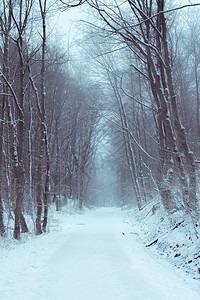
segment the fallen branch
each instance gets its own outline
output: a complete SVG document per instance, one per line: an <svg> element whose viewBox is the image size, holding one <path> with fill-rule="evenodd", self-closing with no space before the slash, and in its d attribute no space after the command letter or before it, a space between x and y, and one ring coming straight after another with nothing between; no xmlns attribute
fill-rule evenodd
<svg viewBox="0 0 200 300"><path fill-rule="evenodd" d="M144 246L148 247L152 246L152 245L157 243L159 239L160 238L169 232L169 231L174 230L180 226L184 221L185 220L181 221L175 225L170 228L158 237L155 239L150 243Z"/></svg>

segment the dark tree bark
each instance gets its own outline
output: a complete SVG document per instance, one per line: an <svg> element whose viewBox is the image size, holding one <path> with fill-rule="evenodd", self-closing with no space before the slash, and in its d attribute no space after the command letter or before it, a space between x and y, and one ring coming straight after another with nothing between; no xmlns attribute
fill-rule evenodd
<svg viewBox="0 0 200 300"><path fill-rule="evenodd" d="M49 188L50 164L49 157L48 140L48 136L46 124L45 103L45 68L46 46L46 9L47 1L45 0L42 4L42 0L39 0L40 11L42 20L42 48L41 71L41 83L40 87L41 91L40 106L40 120L41 124L40 135L40 145L38 165L38 178L37 205L37 209L36 230L36 234L41 234L43 229L43 231L47 231L46 230L48 215L48 200ZM44 189L44 193L42 193L42 158L44 162L45 178ZM41 228L42 204L44 204L44 216L43 225Z"/></svg>

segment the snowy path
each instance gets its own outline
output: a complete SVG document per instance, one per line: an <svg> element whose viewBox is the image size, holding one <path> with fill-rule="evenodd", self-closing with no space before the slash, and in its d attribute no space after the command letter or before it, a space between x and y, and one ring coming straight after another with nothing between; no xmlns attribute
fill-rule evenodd
<svg viewBox="0 0 200 300"><path fill-rule="evenodd" d="M45 236L38 237L26 244L18 245L17 249L11 249L4 258L0 256L0 299L21 300L124 300L199 300L200 296L187 287L190 281L185 282L166 264L161 263L150 256L146 250L130 233L130 229L127 224L122 223L122 214L120 210L113 208L104 208L89 212L84 216L80 215L70 219L73 223L69 229L68 219L63 223L64 229L59 232L51 233ZM125 231L125 235L121 234Z"/></svg>

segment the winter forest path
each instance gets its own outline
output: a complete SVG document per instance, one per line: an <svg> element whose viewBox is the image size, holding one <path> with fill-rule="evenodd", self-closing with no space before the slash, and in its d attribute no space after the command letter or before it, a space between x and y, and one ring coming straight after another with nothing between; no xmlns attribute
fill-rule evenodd
<svg viewBox="0 0 200 300"><path fill-rule="evenodd" d="M192 290L186 287L187 284L171 269L160 263L150 256L148 252L130 233L130 228L127 224L122 222L123 214L119 209L113 208L103 208L88 212L84 215L76 216L73 228L69 235L67 225L61 232L57 232L57 238L54 239L53 233L39 237L27 244L21 245L21 250L18 258L7 257L10 262L5 273L1 267L0 284L0 299L31 300L129 300L187 300L191 299L195 300L200 299ZM9 272L9 267L12 272L12 276ZM31 259L29 254L34 254ZM18 262L18 274L16 266ZM40 240L37 245L38 238Z"/></svg>

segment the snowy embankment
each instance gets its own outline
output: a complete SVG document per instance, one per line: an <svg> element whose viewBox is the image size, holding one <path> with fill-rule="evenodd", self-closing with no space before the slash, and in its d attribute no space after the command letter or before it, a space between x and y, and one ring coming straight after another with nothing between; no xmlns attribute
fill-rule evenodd
<svg viewBox="0 0 200 300"><path fill-rule="evenodd" d="M186 215L183 211L179 211L175 212L171 215L167 215L162 206L158 203L151 203L139 212L137 209L127 211L127 221L132 227L133 232L138 238L148 249L152 254L167 261L178 269L182 270L186 274L194 279L199 280L200 278L200 240L196 237L196 233L200 237L200 230L197 225L193 221L190 216Z"/></svg>
<svg viewBox="0 0 200 300"><path fill-rule="evenodd" d="M20 242L12 241L8 249L5 242L0 248L0 299L19 300L66 300L148 300L200 300L199 283L174 270L169 264L162 260L158 260L150 254L147 248L141 243L129 224L125 221L123 212L116 208L102 208L85 212L85 214L68 215L55 212L51 218L50 233L40 236L26 236L26 242Z"/></svg>

